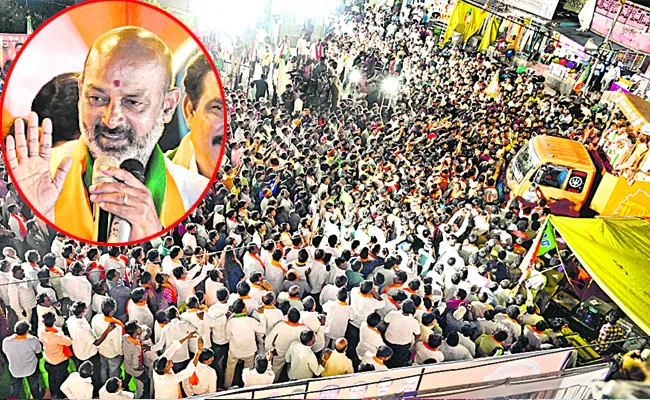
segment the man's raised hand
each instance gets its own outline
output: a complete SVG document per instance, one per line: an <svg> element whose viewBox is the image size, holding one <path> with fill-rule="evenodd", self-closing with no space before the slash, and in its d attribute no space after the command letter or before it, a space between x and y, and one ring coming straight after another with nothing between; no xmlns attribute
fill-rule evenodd
<svg viewBox="0 0 650 400"><path fill-rule="evenodd" d="M54 207L62 191L64 182L72 164L72 158L68 157L64 158L57 167L57 170L53 180L50 171L50 155L52 144L52 121L47 118L42 121L42 137L39 144L39 122L37 113L31 112L28 118L27 136L25 136L25 125L23 119L17 119L14 124L15 130L15 138L11 136L7 137L5 150L8 164L13 175L14 183L22 192L28 201L33 207L51 221L55 220L53 215Z"/></svg>

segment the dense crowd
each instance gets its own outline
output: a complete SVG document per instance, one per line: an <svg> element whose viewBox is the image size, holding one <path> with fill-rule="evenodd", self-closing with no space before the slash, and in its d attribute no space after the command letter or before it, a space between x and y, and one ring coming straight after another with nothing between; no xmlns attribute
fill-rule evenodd
<svg viewBox="0 0 650 400"><path fill-rule="evenodd" d="M211 393L221 389L502 355L568 346L559 319L545 320L534 301L547 284L545 269L558 264L560 255L555 251L526 264L522 259L550 212L543 198L534 209L503 198L507 188L497 185L505 164L531 136L546 134L567 137L597 146L606 123L617 116L589 100L548 94L538 76L516 71L482 56L439 45L414 6L404 10L368 7L359 12L346 12L333 18L326 37L309 48L308 31L300 40L296 58L284 57L283 45L277 52L271 85L290 78L295 84L274 87L278 94L272 99L259 79L249 88L228 92L230 137L217 182L196 211L170 235L135 247L92 247L55 233L30 213L3 170L0 191L2 202L0 293L3 303L0 324L4 354L11 377L11 397L17 397L26 377L34 399L43 397L39 363L41 352L52 398L171 398ZM614 313L601 331L601 343L623 338ZM381 83L392 77L400 79L396 90L384 90ZM500 80L498 93L485 92L496 75ZM564 254L566 268L579 271L577 262ZM67 372L72 359L76 372ZM267 55L262 66L271 65Z"/></svg>

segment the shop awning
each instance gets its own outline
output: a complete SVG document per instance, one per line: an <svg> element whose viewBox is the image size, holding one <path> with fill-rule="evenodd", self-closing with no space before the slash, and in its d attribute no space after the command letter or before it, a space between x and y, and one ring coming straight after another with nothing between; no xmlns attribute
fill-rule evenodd
<svg viewBox="0 0 650 400"><path fill-rule="evenodd" d="M599 286L619 307L626 315L646 333L650 335L650 273L650 222L640 218L600 218L594 219L551 216L550 221L587 271Z"/></svg>
<svg viewBox="0 0 650 400"><path fill-rule="evenodd" d="M627 119L634 128L639 128L646 124L650 123L650 104L638 96L630 94L624 94L622 93L615 101Z"/></svg>

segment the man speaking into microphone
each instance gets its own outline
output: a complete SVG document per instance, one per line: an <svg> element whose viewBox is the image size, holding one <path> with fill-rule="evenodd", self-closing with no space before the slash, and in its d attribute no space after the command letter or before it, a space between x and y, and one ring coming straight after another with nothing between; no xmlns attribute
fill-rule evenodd
<svg viewBox="0 0 650 400"><path fill-rule="evenodd" d="M98 208L109 214L111 220L120 220L130 225L130 241L139 240L157 234L166 227L174 225L199 199L208 184L208 179L168 160L163 154L158 144L166 123L170 123L180 99L180 90L172 87L172 54L164 42L153 33L139 27L124 27L108 31L96 40L88 53L79 85L79 101L80 139L52 149L52 123L46 118L42 123L42 134L39 142L39 122L36 113L29 114L27 128L21 118L15 121L15 139L11 136L6 139L6 156L15 181L32 206L60 229L81 239L97 241L107 237L108 224L98 224ZM137 160L144 168L144 181L118 166L128 160ZM112 159L115 166L95 165L98 159ZM104 175L93 183L93 176Z"/></svg>

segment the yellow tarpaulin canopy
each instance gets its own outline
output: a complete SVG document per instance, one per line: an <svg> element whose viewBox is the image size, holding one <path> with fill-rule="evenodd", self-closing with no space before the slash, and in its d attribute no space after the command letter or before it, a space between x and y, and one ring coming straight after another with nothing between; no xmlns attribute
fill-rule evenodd
<svg viewBox="0 0 650 400"><path fill-rule="evenodd" d="M640 218L600 218L594 219L551 216L550 221L587 271L599 286L620 308L623 312L646 333L650 334L650 222Z"/></svg>

